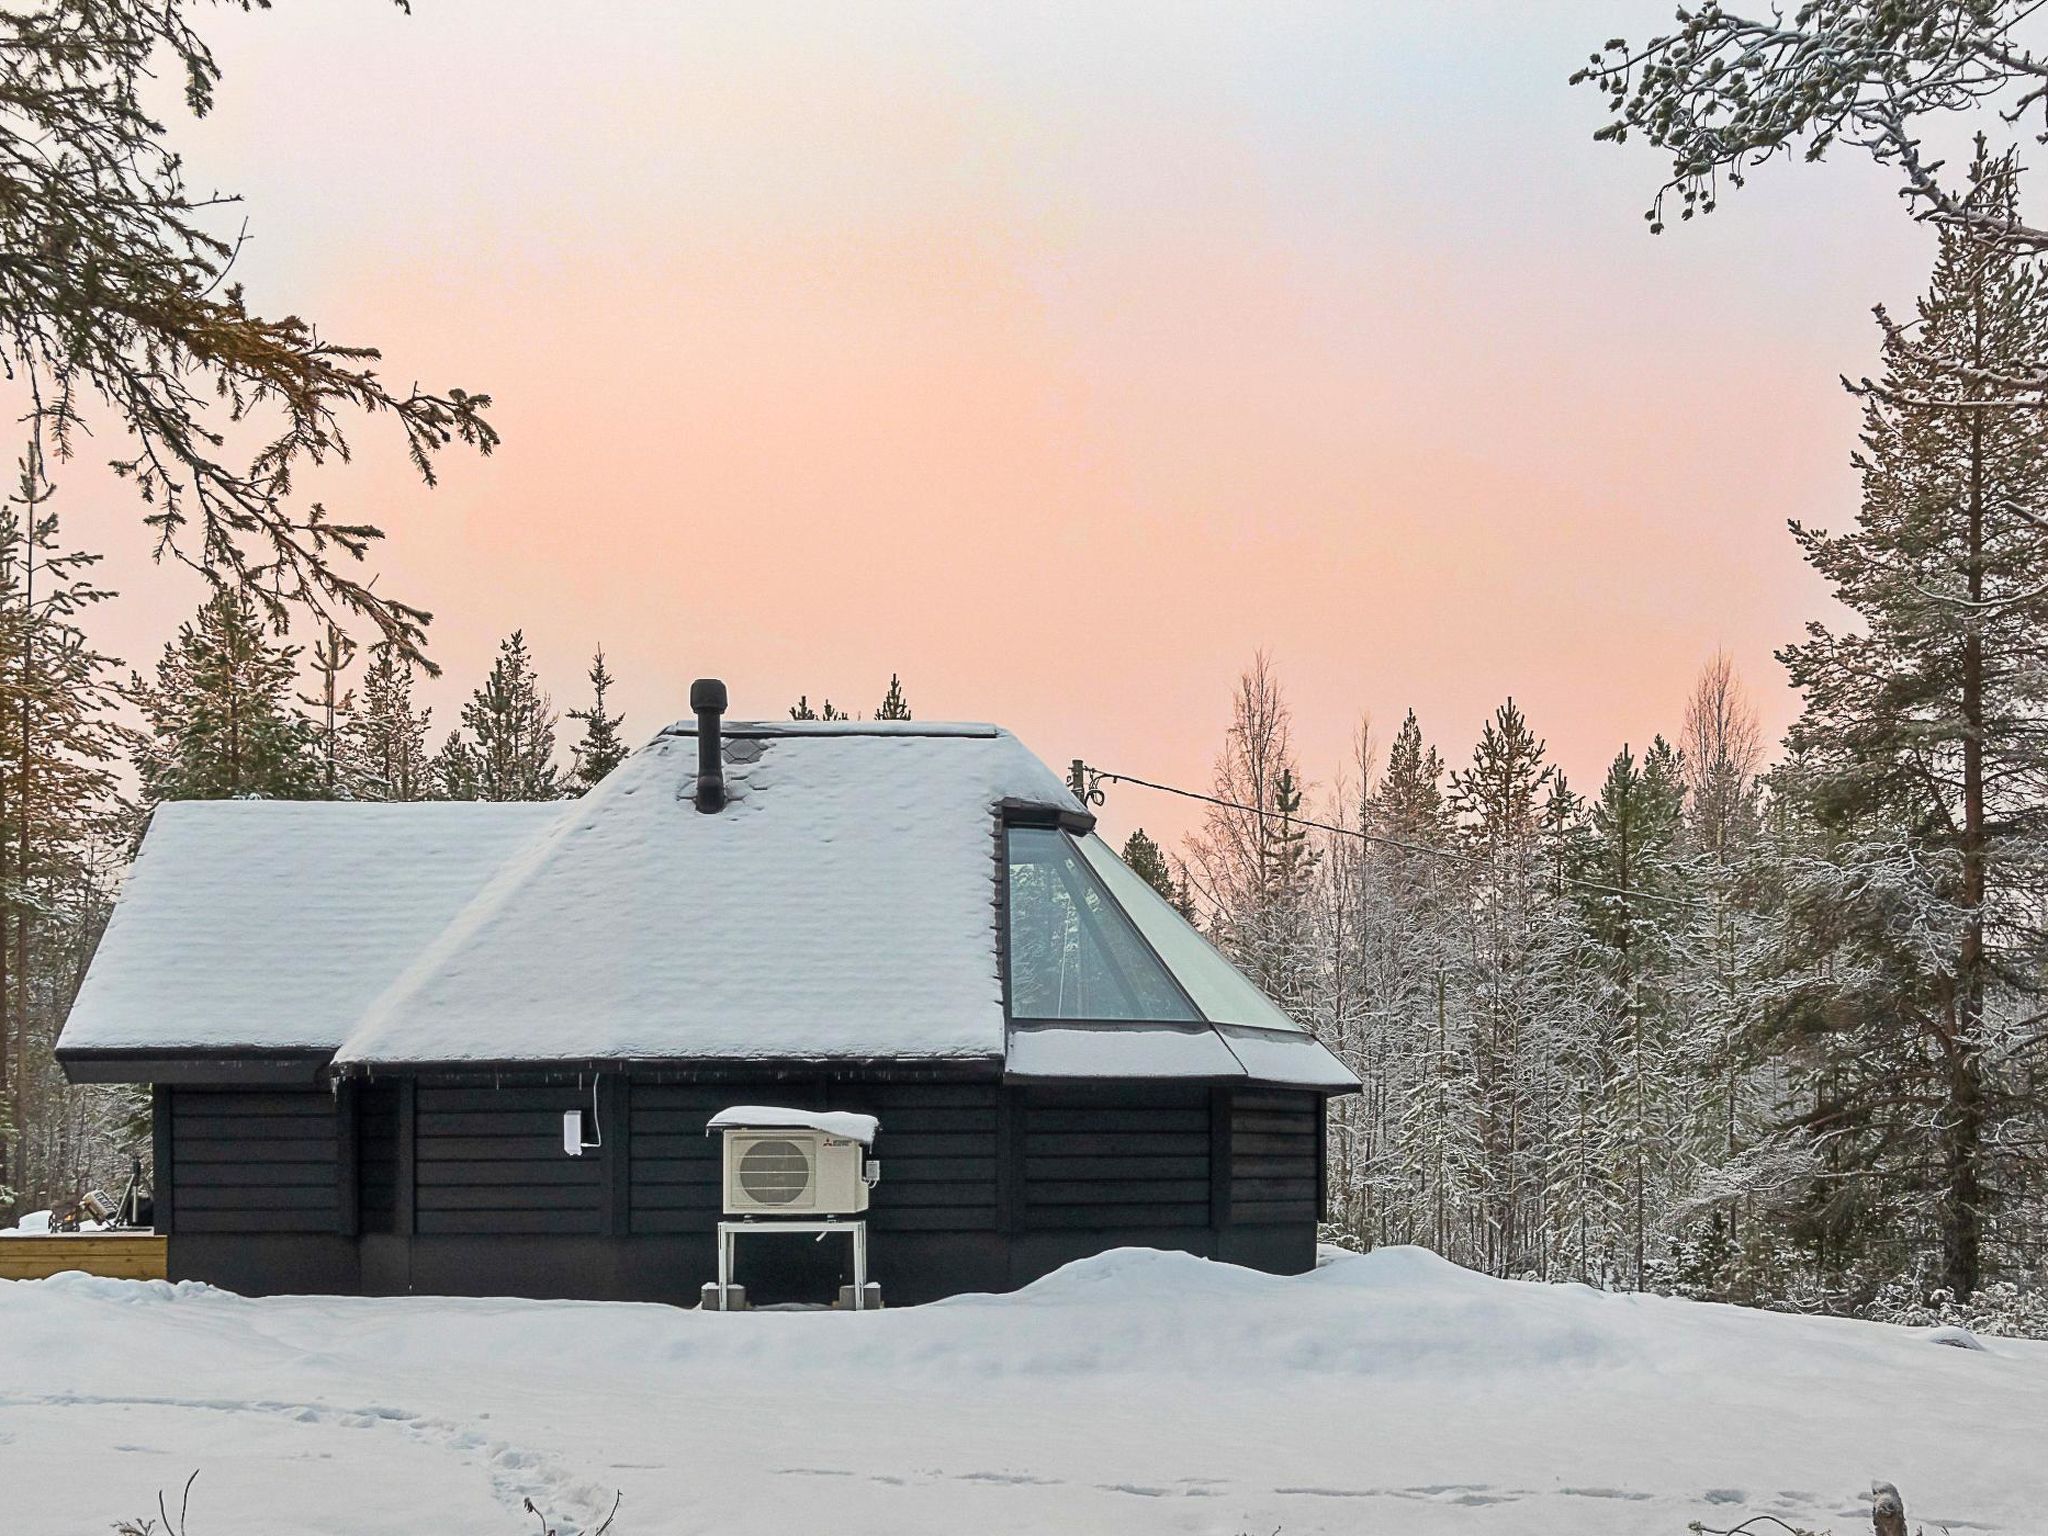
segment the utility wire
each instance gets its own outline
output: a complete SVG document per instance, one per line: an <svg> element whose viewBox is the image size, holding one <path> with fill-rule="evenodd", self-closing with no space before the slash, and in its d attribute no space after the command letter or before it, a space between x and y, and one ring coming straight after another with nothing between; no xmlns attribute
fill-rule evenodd
<svg viewBox="0 0 2048 1536"><path fill-rule="evenodd" d="M1251 815L1270 817L1316 830L1442 860L1478 870L1489 868L1487 859L1295 815L1266 810L1203 793L1096 768L1077 761L1076 765L1087 775L1085 785L1071 785L1082 799L1101 801L1095 786L1105 782L1127 784ZM1628 900L1651 901L1694 909L1700 905L1692 899L1624 888L1559 873L1556 877L1563 884Z"/></svg>

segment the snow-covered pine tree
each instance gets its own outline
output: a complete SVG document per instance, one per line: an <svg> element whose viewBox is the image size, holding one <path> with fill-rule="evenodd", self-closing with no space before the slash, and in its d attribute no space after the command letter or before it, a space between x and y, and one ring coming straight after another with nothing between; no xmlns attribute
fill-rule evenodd
<svg viewBox="0 0 2048 1536"><path fill-rule="evenodd" d="M623 714L608 714L606 708L608 691L615 680L607 669L601 645L595 653L588 675L593 690L593 703L589 709L568 711L568 718L584 725L583 737L573 748L574 767L571 786L574 794L584 793L601 781L624 760L629 753L619 730Z"/></svg>
<svg viewBox="0 0 2048 1536"><path fill-rule="evenodd" d="M1585 953L1602 1019L1600 1072L1607 1181L1621 1202L1621 1256L1630 1285L1643 1288L1653 1253L1652 1232L1676 1182L1681 1149L1673 1123L1684 1117L1670 1046L1673 949L1684 911L1672 876L1681 834L1684 783L1677 755L1660 735L1640 762L1626 745L1618 752L1590 809L1588 858L1578 872L1587 939Z"/></svg>
<svg viewBox="0 0 2048 1536"><path fill-rule="evenodd" d="M1530 1144L1543 1139L1541 1121L1551 1106L1534 1092L1536 1072L1554 1054L1542 1028L1543 1000L1554 958L1549 949L1540 817L1552 770L1544 747L1511 697L1485 725L1470 767L1454 775L1452 802L1464 822L1471 935L1469 990L1474 1126L1482 1160L1476 1210L1482 1224L1470 1236L1475 1264L1501 1274L1537 1263L1545 1177Z"/></svg>
<svg viewBox="0 0 2048 1536"><path fill-rule="evenodd" d="M348 749L348 728L356 709L354 691L341 685L341 677L352 665L358 649L356 642L331 622L325 625L324 638L311 645L309 669L315 680L314 691L300 694L299 702L313 712L314 751L319 765L319 798L330 800L351 797L356 771L346 760Z"/></svg>
<svg viewBox="0 0 2048 1536"><path fill-rule="evenodd" d="M349 771L347 789L351 798L381 801L409 801L440 797L427 750L430 710L412 704L413 664L392 645L377 645L363 680L362 702L343 725L344 759Z"/></svg>
<svg viewBox="0 0 2048 1536"><path fill-rule="evenodd" d="M0 1225L7 1225L24 1202L32 1209L108 1174L123 1148L113 1136L126 1091L71 1087L57 1067L50 1050L109 908L121 854L132 832L112 768L127 734L116 722L116 663L92 649L81 628L81 615L110 595L90 579L96 557L56 548L58 526L36 441L21 461L18 489L0 508Z"/></svg>
<svg viewBox="0 0 2048 1536"><path fill-rule="evenodd" d="M1746 1022L1757 1004L1753 967L1762 927L1746 874L1765 824L1760 780L1764 748L1759 722L1726 653L1717 653L1702 670L1685 705L1681 738L1686 790L1678 884L1692 896L1685 968L1676 979L1691 1026L1689 1038L1680 1042L1696 1079L1690 1132L1697 1180L1676 1223L1682 1262L1673 1282L1695 1294L1752 1299L1747 1255L1751 1153L1763 1142L1776 1075L1769 1064L1752 1061L1745 1050Z"/></svg>
<svg viewBox="0 0 2048 1536"><path fill-rule="evenodd" d="M296 799L318 797L322 780L312 724L293 707L298 648L272 641L259 603L244 590L232 587L216 591L165 647L150 684L134 678L131 688L148 727L134 754L144 796L149 801L248 797Z"/></svg>
<svg viewBox="0 0 2048 1536"><path fill-rule="evenodd" d="M889 685L884 697L874 716L877 721L909 721L913 718L898 675L892 673Z"/></svg>
<svg viewBox="0 0 2048 1536"><path fill-rule="evenodd" d="M557 717L548 695L540 689L522 631L517 629L502 642L490 673L461 712L475 775L473 798L489 801L530 801L554 799L562 793L561 773L554 761Z"/></svg>
<svg viewBox="0 0 2048 1536"><path fill-rule="evenodd" d="M427 765L428 798L452 801L473 801L479 799L479 767L476 749L458 730L451 730Z"/></svg>
<svg viewBox="0 0 2048 1536"><path fill-rule="evenodd" d="M1590 964L1578 878L1595 861L1594 836L1586 803L1560 771L1552 776L1539 822L1549 951L1560 963L1551 988L1544 1028L1550 1055L1544 1082L1549 1108L1539 1150L1545 1191L1543 1275L1602 1283L1613 1275L1612 1255L1623 1206L1610 1176L1608 1125L1612 1048L1596 971Z"/></svg>
<svg viewBox="0 0 2048 1536"><path fill-rule="evenodd" d="M2044 911L2048 903L2048 567L2048 410L2011 383L2048 354L2048 292L2039 263L1946 228L1912 332L1886 331L1882 378L1863 390L1862 503L1853 529L1833 534L1794 523L1801 550L1860 625L1843 633L1820 621L1781 654L1805 703L1790 737L1796 760L1774 783L1807 806L1818 845L1789 872L1784 952L1786 995L1770 1016L1775 1051L1796 1064L1806 1129L1832 1165L1806 1205L1804 1234L1846 1285L1925 1256L1936 1280L1961 1298L2026 1255L2001 1245L2001 1216L2042 1193L2048 1122L2043 1110ZM1990 157L1981 143L1969 170L1968 204L1993 221L2017 220L2017 173L2010 156Z"/></svg>
<svg viewBox="0 0 2048 1536"><path fill-rule="evenodd" d="M1416 714L1410 709L1389 751L1384 772L1364 807L1363 828L1376 839L1361 862L1357 922L1366 989L1373 1000L1361 1067L1370 1129L1379 1152L1365 1164L1376 1243L1424 1242L1450 1225L1451 1193L1452 1170L1477 1160L1448 1153L1442 1143L1455 1135L1469 1149L1469 1119L1463 1111L1470 1075L1458 1081L1450 1042L1451 975L1463 976L1469 929L1454 817L1445 795L1446 766L1437 748L1426 744Z"/></svg>

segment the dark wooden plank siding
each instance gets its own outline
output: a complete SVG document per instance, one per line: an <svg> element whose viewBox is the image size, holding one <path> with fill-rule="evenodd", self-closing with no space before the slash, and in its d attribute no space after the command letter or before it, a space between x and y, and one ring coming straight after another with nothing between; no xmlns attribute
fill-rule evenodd
<svg viewBox="0 0 2048 1536"><path fill-rule="evenodd" d="M361 1083L357 1092L358 1209L362 1232L387 1235L396 1231L399 1164L400 1088L398 1083L387 1080Z"/></svg>
<svg viewBox="0 0 2048 1536"><path fill-rule="evenodd" d="M342 1217L337 1106L334 1094L326 1088L247 1090L171 1087L159 1090L170 1110L168 1144L178 1232L196 1234L334 1234Z"/></svg>
<svg viewBox="0 0 2048 1536"><path fill-rule="evenodd" d="M1240 1226L1316 1222L1320 1216L1321 1144L1317 1096L1306 1092L1261 1090L1234 1092L1231 1107L1231 1220Z"/></svg>
<svg viewBox="0 0 2048 1536"><path fill-rule="evenodd" d="M875 1114L880 1126L874 1152L882 1167L882 1178L872 1195L869 1228L878 1236L892 1232L993 1233L1000 1225L998 1088L991 1084L833 1084L830 1089L830 1108Z"/></svg>
<svg viewBox="0 0 2048 1536"><path fill-rule="evenodd" d="M629 1109L628 1208L629 1230L635 1235L711 1234L721 1213L720 1140L705 1134L706 1121L720 1109L746 1100L747 1090L734 1085L636 1083L631 1084ZM783 1085L771 1092L780 1095L755 1102L801 1104L805 1097Z"/></svg>
<svg viewBox="0 0 2048 1536"><path fill-rule="evenodd" d="M604 1221L603 1160L595 1149L579 1157L568 1156L561 1145L564 1111L590 1108L591 1089L571 1082L486 1086L456 1086L422 1082L416 1090L414 1140L414 1230L421 1235L596 1235Z"/></svg>
<svg viewBox="0 0 2048 1536"><path fill-rule="evenodd" d="M1022 1103L1022 1224L1027 1231L1124 1228L1151 1232L1208 1227L1211 1219L1211 1114L1208 1088L1136 1084L1026 1090Z"/></svg>

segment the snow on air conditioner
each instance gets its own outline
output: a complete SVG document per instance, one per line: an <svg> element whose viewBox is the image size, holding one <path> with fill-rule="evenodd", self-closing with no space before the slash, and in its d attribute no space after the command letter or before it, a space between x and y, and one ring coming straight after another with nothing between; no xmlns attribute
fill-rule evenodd
<svg viewBox="0 0 2048 1536"><path fill-rule="evenodd" d="M818 1112L768 1106L743 1105L722 1110L707 1122L707 1132L723 1132L723 1209L728 1216L795 1217L854 1215L868 1210L870 1189L880 1178L880 1164L868 1155L879 1125L873 1116L841 1112Z"/></svg>

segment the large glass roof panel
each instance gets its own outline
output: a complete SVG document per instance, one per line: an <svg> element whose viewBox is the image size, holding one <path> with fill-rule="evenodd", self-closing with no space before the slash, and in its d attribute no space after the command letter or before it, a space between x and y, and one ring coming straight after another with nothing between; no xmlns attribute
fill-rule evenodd
<svg viewBox="0 0 2048 1536"><path fill-rule="evenodd" d="M1201 1023L1201 1017L1065 832L1056 828L1012 827L1008 829L1009 1002L1012 1018L1121 1020Z"/></svg>
<svg viewBox="0 0 2048 1536"><path fill-rule="evenodd" d="M1076 841L1088 864L1156 954L1166 962L1176 980L1209 1022L1273 1029L1301 1030L1294 1022L1210 944L1164 897L1120 860L1101 838L1091 833Z"/></svg>

